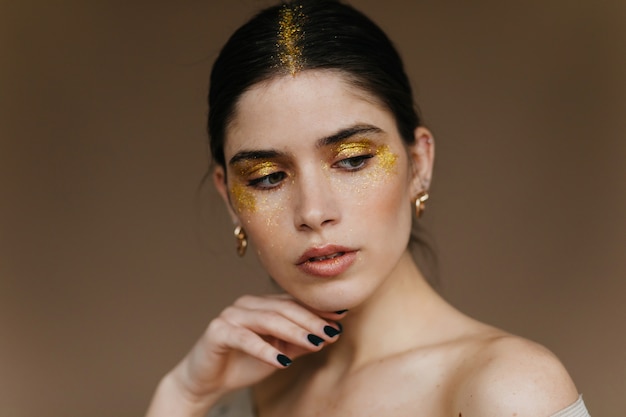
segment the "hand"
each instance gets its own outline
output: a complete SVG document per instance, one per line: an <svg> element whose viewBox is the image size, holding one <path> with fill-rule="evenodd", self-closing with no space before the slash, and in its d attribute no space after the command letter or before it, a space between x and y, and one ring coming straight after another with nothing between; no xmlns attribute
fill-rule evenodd
<svg viewBox="0 0 626 417"><path fill-rule="evenodd" d="M189 353L167 377L174 378L186 397L200 400L210 397L215 399L230 391L255 384L279 369L285 368L292 360L303 355L321 350L324 346L337 340L341 329L336 322L343 314L314 311L303 306L290 296L281 294L262 296L243 296L225 310L209 324L208 328Z"/></svg>

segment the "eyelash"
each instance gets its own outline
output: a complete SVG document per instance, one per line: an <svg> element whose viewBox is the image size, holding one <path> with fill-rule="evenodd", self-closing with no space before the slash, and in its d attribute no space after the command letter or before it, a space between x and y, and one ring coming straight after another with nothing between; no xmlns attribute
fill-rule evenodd
<svg viewBox="0 0 626 417"><path fill-rule="evenodd" d="M267 190L272 189L280 185L280 182L286 178L287 174L281 171L279 171L254 179L248 181L248 185L254 188L257 188L263 190ZM269 182L273 179L276 179L276 177L279 177L277 182L273 183Z"/></svg>
<svg viewBox="0 0 626 417"><path fill-rule="evenodd" d="M355 172L360 170L366 166L367 160L373 157L373 154L366 154L362 155L346 158L337 162L332 166L338 166L351 172ZM356 165L351 165L355 161L359 163ZM345 163L349 165L344 166L340 166Z"/></svg>
<svg viewBox="0 0 626 417"><path fill-rule="evenodd" d="M282 182L288 175L282 171L278 171L267 175L247 181L249 186L261 190L270 190L280 186ZM333 164L333 167L337 167L345 170L349 172L356 172L364 168L367 164L367 160L374 157L373 153L356 156L343 159ZM353 165L354 161L358 164Z"/></svg>

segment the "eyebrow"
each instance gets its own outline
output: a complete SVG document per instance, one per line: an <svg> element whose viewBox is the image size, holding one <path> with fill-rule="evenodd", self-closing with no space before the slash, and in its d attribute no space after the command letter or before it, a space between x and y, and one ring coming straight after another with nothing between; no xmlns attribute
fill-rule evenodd
<svg viewBox="0 0 626 417"><path fill-rule="evenodd" d="M342 129L331 135L318 139L316 143L316 148L321 148L341 142L355 135L367 133L381 133L384 131L376 126L365 124L358 124ZM286 153L275 150L270 149L266 150L246 150L236 153L229 161L229 165L233 165L241 161L246 160L271 159L286 155L284 154Z"/></svg>
<svg viewBox="0 0 626 417"><path fill-rule="evenodd" d="M369 133L382 133L382 129L372 125L363 124L359 124L341 130L332 135L319 139L316 144L316 147L319 148L335 144L343 141L349 138L358 134Z"/></svg>

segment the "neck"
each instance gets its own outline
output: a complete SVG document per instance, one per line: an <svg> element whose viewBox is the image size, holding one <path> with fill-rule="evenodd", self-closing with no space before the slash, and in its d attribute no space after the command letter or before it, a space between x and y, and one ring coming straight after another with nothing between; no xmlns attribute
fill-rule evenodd
<svg viewBox="0 0 626 417"><path fill-rule="evenodd" d="M256 404L273 404L277 398L284 398L285 392L291 390L298 394L314 385L318 386L319 391L328 395L328 390L347 385L352 376L369 365L378 363L385 359L423 347L436 345L452 334L459 334L465 326L461 325L464 317L440 297L427 283L407 250L403 255L395 269L367 302L349 311L341 322L344 330L338 341L326 347L316 354L304 356L293 364L286 373L276 373L274 378L257 393Z"/></svg>
<svg viewBox="0 0 626 417"><path fill-rule="evenodd" d="M325 356L326 365L349 372L385 357L404 352L421 344L431 343L437 332L433 325L442 310L452 308L429 286L407 250L403 255L397 266L371 299L357 308L350 311L342 321L344 331L339 341L326 349Z"/></svg>

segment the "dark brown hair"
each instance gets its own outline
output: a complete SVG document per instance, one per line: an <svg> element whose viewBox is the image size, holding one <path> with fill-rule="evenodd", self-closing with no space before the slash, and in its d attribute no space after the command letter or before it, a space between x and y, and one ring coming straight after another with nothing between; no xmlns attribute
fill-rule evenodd
<svg viewBox="0 0 626 417"><path fill-rule="evenodd" d="M333 0L296 0L274 6L263 10L237 30L226 43L214 64L210 82L208 128L211 154L215 162L224 166L224 144L226 130L233 117L237 101L249 88L258 83L289 72L319 69L339 71L348 81L362 89L378 100L393 114L400 134L406 143L414 143L414 129L420 125L420 119L413 101L411 86L398 53L386 34L373 22L363 14L352 7Z"/></svg>

